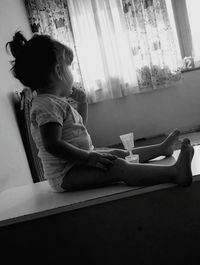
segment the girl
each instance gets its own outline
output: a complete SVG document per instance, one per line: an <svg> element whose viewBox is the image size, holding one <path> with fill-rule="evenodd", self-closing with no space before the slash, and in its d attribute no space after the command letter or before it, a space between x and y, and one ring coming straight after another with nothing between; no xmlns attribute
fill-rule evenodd
<svg viewBox="0 0 200 265"><path fill-rule="evenodd" d="M135 148L132 153L139 154L141 164L136 164L127 163L124 158L128 155L127 151L118 149L112 149L104 151L98 151L94 149L89 135L85 126L87 122L87 99L85 93L81 90L73 88L73 77L70 68L73 58L73 54L72 50L59 42L46 35L34 35L29 41L18 31L14 36L11 42L7 43L14 58L12 70L16 78L20 80L22 84L29 87L37 92L37 96L33 99L31 111L31 132L34 140L39 151L38 155L41 159L43 165L45 176L51 186L55 191L60 192L104 186L117 182L122 181L129 185L152 185L164 183L174 183L184 186L188 186L192 183L191 163L194 152L189 140L185 139L182 143L180 154L175 164L167 166L165 165L142 164L142 163L162 155L167 156L171 156L173 152L174 143L178 140L179 132L177 129L169 135L162 143L145 147ZM68 103L67 98L69 96L77 102L77 111Z"/></svg>

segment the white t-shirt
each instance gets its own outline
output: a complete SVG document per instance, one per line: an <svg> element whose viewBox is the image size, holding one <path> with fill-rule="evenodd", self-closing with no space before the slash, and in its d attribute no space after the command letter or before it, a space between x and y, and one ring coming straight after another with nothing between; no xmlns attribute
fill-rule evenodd
<svg viewBox="0 0 200 265"><path fill-rule="evenodd" d="M85 150L92 150L93 148L92 142L86 128L83 123L81 115L69 104L66 98L61 98L51 94L40 94L33 99L30 116L31 120L31 133L34 141L39 151L38 155L41 159L43 166L44 171L44 175L46 179L50 179L64 176L75 163L71 163L66 159L62 159L53 155L46 151L40 133L40 126L50 122L54 122L59 123L62 127L62 140L75 146Z"/></svg>

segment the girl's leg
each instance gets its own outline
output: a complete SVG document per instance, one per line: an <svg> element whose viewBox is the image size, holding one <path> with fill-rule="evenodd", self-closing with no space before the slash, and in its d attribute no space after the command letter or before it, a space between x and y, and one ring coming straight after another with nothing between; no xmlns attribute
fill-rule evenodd
<svg viewBox="0 0 200 265"><path fill-rule="evenodd" d="M167 138L162 142L159 144L151 145L142 147L134 148L133 153L134 154L139 154L140 163L146 162L159 156L170 156L173 154L174 150L174 146L177 141L180 134L180 131L178 130L174 130L173 132L169 134Z"/></svg>
<svg viewBox="0 0 200 265"><path fill-rule="evenodd" d="M106 186L108 186L114 183L119 181L119 179L111 174L110 175L110 170L105 171L99 168L95 168L79 165L81 166L76 166L71 169L63 179L62 188L68 190L66 191L81 190L92 188L96 188Z"/></svg>
<svg viewBox="0 0 200 265"><path fill-rule="evenodd" d="M190 144L188 140L184 140L182 144L181 151L179 157L177 161L174 165L168 166L162 165L140 164L134 164L128 163L122 159L116 159L114 165L110 169L106 171L96 168L87 167L83 166L74 167L66 176L63 181L62 187L67 190L71 190L84 189L109 185L114 182L123 181L127 184L133 186L146 186L164 183L174 183L178 184L182 186L186 186L190 185L192 181L191 164L192 158L194 153L194 149Z"/></svg>
<svg viewBox="0 0 200 265"><path fill-rule="evenodd" d="M139 154L139 159L140 163L143 163L160 156L169 156L173 154L174 150L174 146L177 141L180 134L180 131L178 130L174 130L173 132L169 134L169 135L164 141L159 144L152 145L135 148L133 149L132 153L135 154ZM124 157L130 154L124 150L116 149L108 152L114 155L116 155L121 158L126 158Z"/></svg>
<svg viewBox="0 0 200 265"><path fill-rule="evenodd" d="M189 186L192 181L191 162L194 154L194 150L190 143L189 139L185 139L182 144L180 153L177 162L173 165L168 166L164 165L142 164L131 164L127 167L123 168L123 174L122 174L124 182L130 185L136 185L143 186L159 184L164 183L174 183L178 184L182 186ZM134 176L132 175L134 171Z"/></svg>

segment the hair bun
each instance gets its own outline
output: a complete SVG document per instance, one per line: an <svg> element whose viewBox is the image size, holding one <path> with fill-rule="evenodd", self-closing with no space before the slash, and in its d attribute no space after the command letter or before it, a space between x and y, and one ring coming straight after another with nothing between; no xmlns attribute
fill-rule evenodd
<svg viewBox="0 0 200 265"><path fill-rule="evenodd" d="M9 46L10 50L13 56L13 57L17 58L23 51L24 46L27 41L26 39L20 31L18 31L18 33L17 31L13 37L13 40L12 41L7 43L6 45L6 49L9 44Z"/></svg>

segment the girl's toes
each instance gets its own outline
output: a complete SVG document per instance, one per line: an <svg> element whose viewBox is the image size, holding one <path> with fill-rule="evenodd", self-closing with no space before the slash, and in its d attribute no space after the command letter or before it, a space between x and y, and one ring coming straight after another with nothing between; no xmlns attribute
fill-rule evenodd
<svg viewBox="0 0 200 265"><path fill-rule="evenodd" d="M190 142L190 139L186 138L184 138L183 141L184 144L188 144L189 146Z"/></svg>

